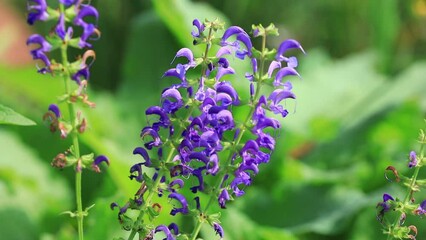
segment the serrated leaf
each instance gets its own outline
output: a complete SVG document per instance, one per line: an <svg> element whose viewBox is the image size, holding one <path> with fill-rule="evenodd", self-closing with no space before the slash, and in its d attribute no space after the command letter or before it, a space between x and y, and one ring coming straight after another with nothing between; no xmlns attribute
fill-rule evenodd
<svg viewBox="0 0 426 240"><path fill-rule="evenodd" d="M35 125L37 124L33 121L27 118L16 112L12 109L3 105L0 104L0 124L20 125L25 126L30 126Z"/></svg>

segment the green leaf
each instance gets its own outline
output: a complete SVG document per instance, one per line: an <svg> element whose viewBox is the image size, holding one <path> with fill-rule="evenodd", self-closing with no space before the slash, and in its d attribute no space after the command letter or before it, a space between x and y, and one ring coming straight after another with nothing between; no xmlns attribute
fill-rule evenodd
<svg viewBox="0 0 426 240"><path fill-rule="evenodd" d="M39 239L37 229L35 225L28 216L22 209L16 208L5 208L7 209L2 208L0 211L0 236L4 239L12 240L33 239Z"/></svg>
<svg viewBox="0 0 426 240"><path fill-rule="evenodd" d="M284 229L293 233L301 234L306 233L334 234L338 233L348 226L355 213L361 208L369 204L368 200L362 192L342 186L328 185L292 184L281 184L280 186L276 186L272 192L257 188L249 188L244 199L237 199L242 200L243 204L237 202L239 209L244 210L251 220L258 224L262 224L271 227Z"/></svg>
<svg viewBox="0 0 426 240"><path fill-rule="evenodd" d="M35 125L37 124L33 121L25 117L18 113L17 113L13 110L12 109L0 104L0 124L6 124L17 125L28 126Z"/></svg>

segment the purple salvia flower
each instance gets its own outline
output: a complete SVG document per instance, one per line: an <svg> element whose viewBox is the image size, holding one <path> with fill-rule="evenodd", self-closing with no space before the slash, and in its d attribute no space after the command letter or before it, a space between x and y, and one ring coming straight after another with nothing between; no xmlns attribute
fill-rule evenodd
<svg viewBox="0 0 426 240"><path fill-rule="evenodd" d="M204 24L200 21L198 19L194 19L193 22L193 27L194 25L197 29L197 31L195 31L195 30L191 32L191 34L192 36L197 38L200 37L200 36L203 32L205 28Z"/></svg>
<svg viewBox="0 0 426 240"><path fill-rule="evenodd" d="M223 239L224 233L223 229L220 224L216 223L213 223L213 227L215 232L220 236L220 239Z"/></svg>
<svg viewBox="0 0 426 240"><path fill-rule="evenodd" d="M60 118L61 117L61 113L59 108L58 105L54 104L50 104L52 105L49 105L48 110L52 112L53 112L56 117L56 118Z"/></svg>
<svg viewBox="0 0 426 240"><path fill-rule="evenodd" d="M45 21L47 20L49 16L47 10L47 5L46 0L29 0L29 2L33 2L35 4L29 4L28 2L27 9L29 12L27 19L27 23L31 25L32 25L37 21Z"/></svg>
<svg viewBox="0 0 426 240"><path fill-rule="evenodd" d="M237 93L230 82L220 82L215 85L215 89L218 94L223 93L225 93L229 95L233 100L233 105L238 105L240 101Z"/></svg>
<svg viewBox="0 0 426 240"><path fill-rule="evenodd" d="M290 98L295 99L296 97L292 92L284 89L275 89L268 98L268 100L270 100L273 102L269 106L273 113L277 114L281 114L283 118L284 117L288 114L288 111L283 108L283 106L279 105L280 102L285 99Z"/></svg>
<svg viewBox="0 0 426 240"><path fill-rule="evenodd" d="M174 235L178 235L179 233L179 229L177 224L176 223L172 223L170 224L169 224L168 228L169 230L174 232Z"/></svg>
<svg viewBox="0 0 426 240"><path fill-rule="evenodd" d="M55 31L58 36L64 41L68 40L72 38L73 31L72 27L68 27L67 31L66 29L65 31L65 23L64 14L62 14L59 16L59 20L57 25L56 26Z"/></svg>
<svg viewBox="0 0 426 240"><path fill-rule="evenodd" d="M384 212L386 212L390 210L390 203L389 205L388 201L394 201L394 198L390 195L386 193L384 194L383 195L383 202L380 203L380 206L382 206Z"/></svg>
<svg viewBox="0 0 426 240"><path fill-rule="evenodd" d="M240 177L235 177L233 181L232 181L230 185L232 190L233 190L233 193L238 197L243 196L245 192L237 187L241 184L250 185L245 183L247 183L247 181Z"/></svg>
<svg viewBox="0 0 426 240"><path fill-rule="evenodd" d="M425 200L421 202L419 206L414 212L415 214L420 215L425 215L426 213L426 200Z"/></svg>
<svg viewBox="0 0 426 240"><path fill-rule="evenodd" d="M164 225L160 225L155 228L155 233L160 232L160 231L164 232L166 236L165 240L175 240L175 239L171 233L168 227Z"/></svg>
<svg viewBox="0 0 426 240"><path fill-rule="evenodd" d="M161 145L162 143L157 131L153 128L149 127L145 127L141 132L140 136L143 140L146 136L151 136L153 140L145 143L144 146L149 150L150 150L154 147L157 147Z"/></svg>
<svg viewBox="0 0 426 240"><path fill-rule="evenodd" d="M267 74L269 78L271 78L273 73L275 69L280 69L281 67L281 62L277 61L272 61L269 66Z"/></svg>
<svg viewBox="0 0 426 240"><path fill-rule="evenodd" d="M180 93L177 89L173 88L168 88L170 89L166 89L162 94L162 106L164 110L168 113L173 113L180 109L183 105L182 97Z"/></svg>
<svg viewBox="0 0 426 240"><path fill-rule="evenodd" d="M151 166L151 163L150 158L147 152L144 148L140 147L136 147L133 152L134 155L139 154L137 155L141 155L144 159L146 161L143 163L141 163L147 167Z"/></svg>
<svg viewBox="0 0 426 240"><path fill-rule="evenodd" d="M409 155L409 158L410 162L408 163L408 167L411 168L415 167L415 165L416 167L418 163L417 159L417 156L415 151L411 151Z"/></svg>
<svg viewBox="0 0 426 240"><path fill-rule="evenodd" d="M287 50L292 49L300 49L304 54L305 52L304 50L298 41L291 39L287 39L281 43L277 51L277 53L275 59L278 61L287 61L287 63L289 59L285 57L284 56Z"/></svg>
<svg viewBox="0 0 426 240"><path fill-rule="evenodd" d="M90 23L86 23L83 18L90 16L94 17L97 22L98 20L99 15L97 11L93 6L87 5L80 5L80 8L77 15L74 19L74 24L83 28L83 33L78 44L80 48L88 47L92 47L91 46L87 41L88 38L95 33L95 34L99 35L96 28L94 24Z"/></svg>
<svg viewBox="0 0 426 240"><path fill-rule="evenodd" d="M183 189L184 183L182 179L177 179L173 180L172 183L171 181L169 185L169 189L171 192L175 192L176 191L174 187L176 185L178 185L180 190L182 187Z"/></svg>
<svg viewBox="0 0 426 240"><path fill-rule="evenodd" d="M194 186L190 188L193 193L197 193L197 191L203 191L204 189L204 183L203 172L201 171L205 170L205 167L201 167L201 168L196 169L192 171L192 175L196 177L197 178L199 183L198 186Z"/></svg>
<svg viewBox="0 0 426 240"><path fill-rule="evenodd" d="M297 76L301 77L300 76L299 73L293 68L287 67L283 67L285 68L281 68L277 73L275 77L274 83L273 83L275 87L280 86L281 86L284 84L281 82L282 78L283 78L290 75Z"/></svg>
<svg viewBox="0 0 426 240"><path fill-rule="evenodd" d="M180 79L182 83L180 85L176 85L179 87L181 86L185 86L187 85L186 76L186 70L185 66L181 64L177 64L176 68L173 68L166 71L163 75L163 77L171 77L169 76L175 77Z"/></svg>
<svg viewBox="0 0 426 240"><path fill-rule="evenodd" d="M161 107L157 106L150 106L145 112L145 113L147 116L152 115L158 115L159 117L159 122L153 123L153 129L158 129L158 127L162 127L167 128L169 127L171 123L169 117L168 117L166 112Z"/></svg>
<svg viewBox="0 0 426 240"><path fill-rule="evenodd" d="M170 214L174 216L175 215L178 213L187 214L188 214L188 205L186 200L184 196L178 193L174 192L174 193L169 194L168 198L176 199L176 200L180 202L182 207L180 208L173 208Z"/></svg>
<svg viewBox="0 0 426 240"><path fill-rule="evenodd" d="M223 188L218 198L218 201L221 208L224 209L226 208L226 202L230 200L230 197L228 191L224 188Z"/></svg>
<svg viewBox="0 0 426 240"><path fill-rule="evenodd" d="M187 70L191 67L195 67L196 66L196 62L194 60L193 54L191 50L188 48L181 48L176 54L172 62L173 63L176 58L179 57L183 57L187 58L188 62L187 64L183 64L183 65L185 68L185 70Z"/></svg>
<svg viewBox="0 0 426 240"><path fill-rule="evenodd" d="M207 173L209 174L216 175L219 170L219 160L217 154L213 154L209 157L209 161L207 167Z"/></svg>
<svg viewBox="0 0 426 240"><path fill-rule="evenodd" d="M37 34L32 34L28 39L26 43L27 45L32 44L38 44L39 48L34 49L30 51L31 54L34 60L39 59L43 61L45 66L43 68L39 68L38 71L40 73L45 74L46 72L50 72L50 66L51 64L49 59L46 55L45 53L50 51L52 48L51 44L48 43L41 35Z"/></svg>
<svg viewBox="0 0 426 240"><path fill-rule="evenodd" d="M77 71L76 73L71 76L71 79L75 81L78 85L84 80L88 80L90 76L90 74L89 67L86 66Z"/></svg>
<svg viewBox="0 0 426 240"><path fill-rule="evenodd" d="M244 59L246 55L251 57L251 52L252 44L250 38L246 32L241 28L237 26L232 26L227 29L223 35L221 42L221 45L224 46L228 45L232 46L236 50L236 54L235 54L237 58ZM227 39L235 34L236 36L236 41L232 43L227 41ZM238 41L242 42L245 45L246 49L241 49L240 45Z"/></svg>
<svg viewBox="0 0 426 240"><path fill-rule="evenodd" d="M231 74L235 74L235 70L231 67L223 68L225 67L219 67L217 73L215 77L216 81L219 81L224 75Z"/></svg>
<svg viewBox="0 0 426 240"><path fill-rule="evenodd" d="M92 168L94 171L98 173L101 172L100 167L99 169L99 164L103 162L105 162L109 167L110 163L109 160L106 156L102 155L99 155L99 156L95 158L92 164Z"/></svg>
<svg viewBox="0 0 426 240"><path fill-rule="evenodd" d="M132 166L129 171L131 175L129 177L131 180L136 179L136 181L141 182L143 181L142 167L142 163L137 163ZM137 175L134 175L132 174L136 172Z"/></svg>

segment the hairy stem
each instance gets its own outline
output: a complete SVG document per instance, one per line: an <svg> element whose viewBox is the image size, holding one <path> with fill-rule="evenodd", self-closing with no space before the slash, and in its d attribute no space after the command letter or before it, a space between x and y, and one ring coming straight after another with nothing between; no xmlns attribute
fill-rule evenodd
<svg viewBox="0 0 426 240"><path fill-rule="evenodd" d="M82 198L81 193L82 177L82 173L78 166L76 169L75 182L75 191L77 208L76 219L77 217L78 232L79 240L84 240L83 225L84 214L82 208ZM68 99L67 103L69 115L69 118L71 123L72 129L70 134L72 139L75 157L80 161L80 155L78 134L77 127L78 121L77 123L76 113L74 108L74 104ZM69 64L67 50L68 45L64 42L61 47L61 52L62 64L64 69L63 76L65 87L65 93L69 98L71 94L71 87L70 85L71 81L69 68ZM60 10L63 14L64 10L64 5L60 3ZM77 162L77 167L79 164Z"/></svg>

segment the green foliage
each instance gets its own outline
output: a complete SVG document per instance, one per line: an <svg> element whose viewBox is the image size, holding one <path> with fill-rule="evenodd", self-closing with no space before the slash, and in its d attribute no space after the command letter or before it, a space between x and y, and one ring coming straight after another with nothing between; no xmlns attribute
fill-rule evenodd
<svg viewBox="0 0 426 240"><path fill-rule="evenodd" d="M5 124L18 125L27 126L36 125L36 123L29 119L17 113L12 109L0 104L0 124Z"/></svg>

